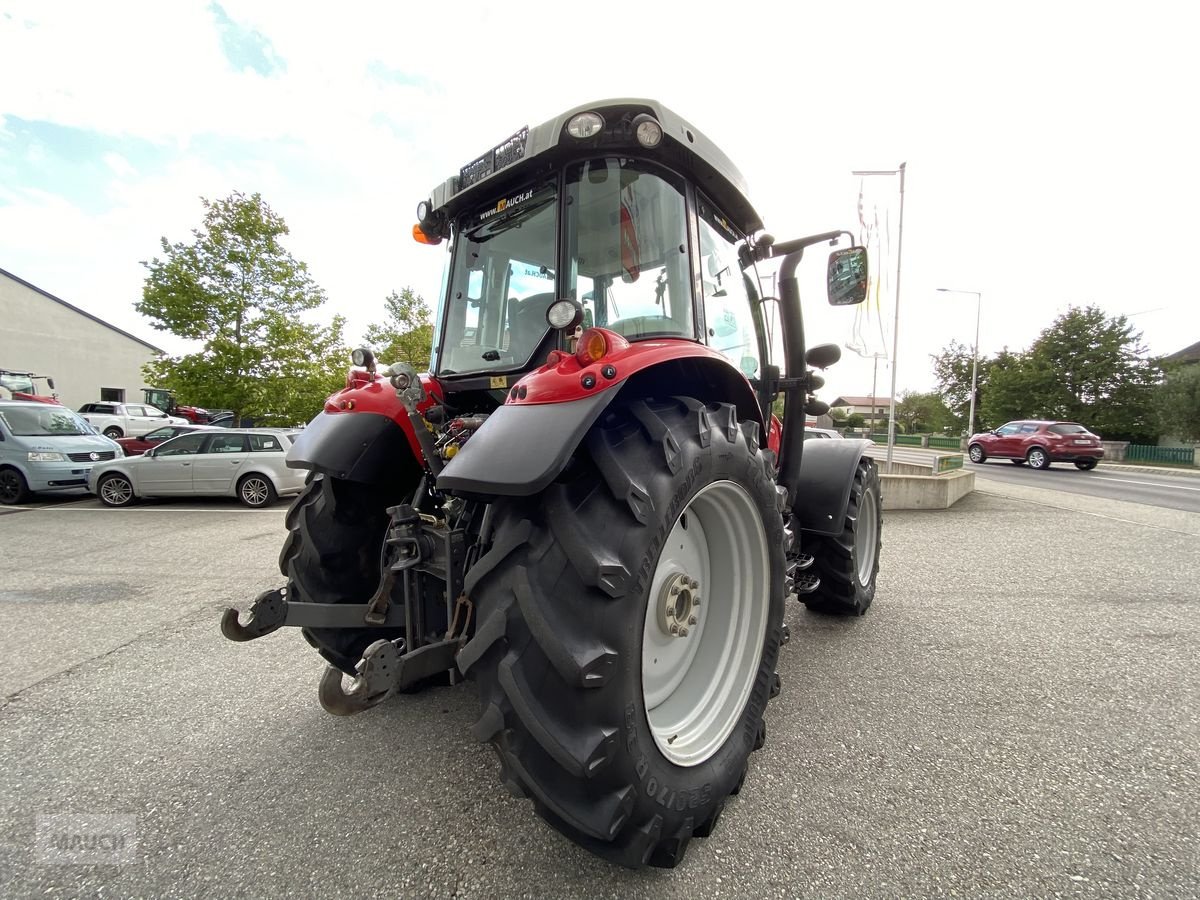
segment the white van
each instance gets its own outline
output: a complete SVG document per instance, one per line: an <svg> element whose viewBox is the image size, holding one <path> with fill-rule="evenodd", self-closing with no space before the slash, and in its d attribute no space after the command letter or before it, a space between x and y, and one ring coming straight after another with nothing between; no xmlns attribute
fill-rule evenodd
<svg viewBox="0 0 1200 900"><path fill-rule="evenodd" d="M97 433L87 422L66 407L36 402L0 401L0 504L10 505L26 502L31 492L86 489L88 475L94 463L123 456L123 451L116 442Z"/></svg>

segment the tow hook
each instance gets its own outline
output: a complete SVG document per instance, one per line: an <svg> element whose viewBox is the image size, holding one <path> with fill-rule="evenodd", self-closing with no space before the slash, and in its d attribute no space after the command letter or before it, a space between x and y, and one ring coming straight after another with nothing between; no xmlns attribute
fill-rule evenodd
<svg viewBox="0 0 1200 900"><path fill-rule="evenodd" d="M405 649L404 639L397 639L393 641L381 640L371 643L355 667L356 673L349 689L343 688L343 672L336 667L327 666L319 682L318 699L323 709L332 714L340 716L349 716L376 706L390 695L397 685L401 657Z"/></svg>
<svg viewBox="0 0 1200 900"><path fill-rule="evenodd" d="M250 606L248 622L243 626L239 621L238 609L228 608L224 611L220 624L221 632L227 639L237 642L246 642L269 634L283 626L287 614L286 587L282 587L259 594Z"/></svg>

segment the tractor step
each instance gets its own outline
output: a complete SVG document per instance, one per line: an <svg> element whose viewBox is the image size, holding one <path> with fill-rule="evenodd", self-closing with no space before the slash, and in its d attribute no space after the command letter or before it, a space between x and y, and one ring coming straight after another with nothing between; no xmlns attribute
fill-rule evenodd
<svg viewBox="0 0 1200 900"><path fill-rule="evenodd" d="M810 554L800 553L791 561L794 563L793 570L795 572L807 571L813 564L814 560L814 556Z"/></svg>
<svg viewBox="0 0 1200 900"><path fill-rule="evenodd" d="M821 581L820 577L814 573L804 572L799 572L794 578L792 587L792 591L798 598L815 592L820 585Z"/></svg>

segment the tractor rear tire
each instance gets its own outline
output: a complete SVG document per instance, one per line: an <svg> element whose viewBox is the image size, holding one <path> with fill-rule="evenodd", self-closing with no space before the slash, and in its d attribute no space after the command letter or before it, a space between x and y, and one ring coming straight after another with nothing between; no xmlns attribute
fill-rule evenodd
<svg viewBox="0 0 1200 900"><path fill-rule="evenodd" d="M775 666L783 636L784 570L782 518L777 507L773 465L759 444L759 425L738 421L735 407L678 398L632 402L606 411L561 476L537 497L502 500L495 505L496 530L491 548L467 574L465 589L476 605L477 631L459 655L459 668L479 685L482 714L472 729L476 739L492 744L501 762L500 779L515 796L528 797L545 821L587 849L620 865L674 867L683 859L690 839L710 834L729 797L740 789L751 753L765 741L764 709L777 684Z"/></svg>
<svg viewBox="0 0 1200 900"><path fill-rule="evenodd" d="M881 545L882 525L882 507L880 479L873 461L865 457L859 461L851 491L843 529L839 536L804 533L802 548L814 557L813 572L820 577L820 584L814 592L802 597L810 611L847 616L860 616L866 613L875 595Z"/></svg>
<svg viewBox="0 0 1200 900"><path fill-rule="evenodd" d="M284 522L289 532L279 557L280 572L288 578L287 603L367 603L377 588L381 579L380 556L389 518L378 487L317 475L311 479L289 508ZM331 665L352 676L364 650L377 639L391 640L404 634L401 628L326 629L304 628L302 634Z"/></svg>

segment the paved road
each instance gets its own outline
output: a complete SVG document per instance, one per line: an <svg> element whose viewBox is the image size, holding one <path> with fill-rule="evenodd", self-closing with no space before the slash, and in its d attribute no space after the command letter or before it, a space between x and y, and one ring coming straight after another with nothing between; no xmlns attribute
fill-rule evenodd
<svg viewBox="0 0 1200 900"><path fill-rule="evenodd" d="M1017 466L1005 459L978 464L966 463L967 470L975 472L978 479L1061 491L1170 509L1200 512L1200 478L1174 475L1162 475L1142 470L1127 471L1120 468L1102 466L1087 472L1080 471L1072 465L1056 464L1045 470L1033 470L1026 466Z"/></svg>
<svg viewBox="0 0 1200 900"><path fill-rule="evenodd" d="M6 897L98 895L553 897L1196 897L1200 883L1200 586L1200 515L991 483L945 512L889 512L876 608L862 619L838 622L790 609L793 638L780 663L785 690L768 708L768 745L753 758L749 780L710 839L695 842L685 864L673 872L615 870L561 838L497 785L495 757L467 735L477 709L472 687L433 689L347 720L325 715L314 698L319 660L294 632L239 646L217 636L218 610L273 584L284 510L250 511L220 503L105 510L90 502L56 504L0 517L0 685L0 892ZM66 812L136 816L136 862L121 866L43 865L33 851L37 817Z"/></svg>

